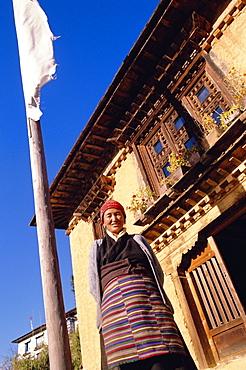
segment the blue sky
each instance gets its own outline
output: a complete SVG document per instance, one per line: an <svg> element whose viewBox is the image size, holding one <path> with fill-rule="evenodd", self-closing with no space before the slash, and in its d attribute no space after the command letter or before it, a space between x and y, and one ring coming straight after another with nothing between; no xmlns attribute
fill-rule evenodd
<svg viewBox="0 0 246 370"><path fill-rule="evenodd" d="M50 27L55 36L62 36L54 42L56 60L58 64L57 74L58 78L43 87L41 93L41 106L43 113L41 121L49 179L51 183L105 91L131 48L159 2L155 0L138 0L124 1L106 0L74 1L62 0L58 1L40 0L40 4L48 16ZM10 342L30 331L29 317L33 316L34 328L45 322L39 262L36 228L28 226L34 213L33 196L24 104L19 66L19 61L11 0L3 0L0 5L1 16L0 35L1 54L0 61L0 173L0 250L1 254L0 265L0 365L4 356L11 356L17 347ZM72 271L68 237L60 230L57 234L57 242L66 311L72 308L76 305L70 285L70 278Z"/></svg>

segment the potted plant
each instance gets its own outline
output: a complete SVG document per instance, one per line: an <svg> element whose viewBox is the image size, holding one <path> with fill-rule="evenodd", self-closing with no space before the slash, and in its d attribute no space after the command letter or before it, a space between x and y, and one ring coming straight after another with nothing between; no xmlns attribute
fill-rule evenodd
<svg viewBox="0 0 246 370"><path fill-rule="evenodd" d="M239 115L241 110L239 104L235 104L237 105L233 105L229 110L224 112L220 114L220 125L224 131L225 130L231 125L231 124L234 119Z"/></svg>
<svg viewBox="0 0 246 370"><path fill-rule="evenodd" d="M130 206L127 206L127 209L134 213L136 218L139 218L144 212L147 208L153 204L157 195L151 190L149 186L144 186L146 187L141 187L139 191L135 194L132 195Z"/></svg>
<svg viewBox="0 0 246 370"><path fill-rule="evenodd" d="M232 67L228 72L228 80L224 79L231 90L233 94L233 96L236 102L236 105L234 106L234 110L237 109L244 111L246 106L246 73L241 73L234 68L236 67Z"/></svg>
<svg viewBox="0 0 246 370"><path fill-rule="evenodd" d="M223 133L224 129L220 124L215 121L211 114L205 113L202 118L202 124L204 132L204 136L201 142L202 145L206 152L210 147L214 145L220 135Z"/></svg>
<svg viewBox="0 0 246 370"><path fill-rule="evenodd" d="M184 166L187 164L188 160L187 151L185 150L179 150L178 153L172 152L171 153L169 156L169 161L170 165L168 167L168 171L171 173L175 172L179 167Z"/></svg>
<svg viewBox="0 0 246 370"><path fill-rule="evenodd" d="M171 174L168 176L169 180L170 181L174 184L176 182L184 175L184 173L188 171L192 165L193 165L199 160L200 156L199 152L200 148L198 145L193 145L190 149L186 148L182 150L179 150L178 153L172 152L169 156L169 160L170 166L168 166L168 170Z"/></svg>
<svg viewBox="0 0 246 370"><path fill-rule="evenodd" d="M240 114L240 112L244 111L246 107L246 73L242 73L242 74L233 67L228 71L228 79L224 79L229 89L232 91L236 104L232 105L229 110L224 112L220 114L220 125L224 130L228 128L231 124L234 119Z"/></svg>
<svg viewBox="0 0 246 370"><path fill-rule="evenodd" d="M174 183L170 177L168 176L169 177L164 177L161 182L160 184L159 193L161 195L165 193Z"/></svg>
<svg viewBox="0 0 246 370"><path fill-rule="evenodd" d="M189 167L194 164L199 160L200 156L199 152L200 150L200 146L198 145L193 145L190 149L186 148L178 151L177 153L173 152L169 155L169 161L170 165L168 166L168 170L171 174L178 170L181 166L181 168Z"/></svg>
<svg viewBox="0 0 246 370"><path fill-rule="evenodd" d="M219 118L219 122L216 122L213 118L211 114L205 113L202 118L202 124L204 131L204 139L202 140L202 144L205 150L211 147L217 140L220 135L230 126L232 122L240 113L240 112L245 110L246 104L246 73L240 74L233 66L228 72L228 79L224 79L229 89L232 91L236 104L232 105L229 110L221 113L218 112Z"/></svg>
<svg viewBox="0 0 246 370"><path fill-rule="evenodd" d="M221 133L220 127L219 125L212 116L211 114L205 113L202 118L202 124L204 132L204 136L206 136L210 134L213 130L218 130L218 133Z"/></svg>

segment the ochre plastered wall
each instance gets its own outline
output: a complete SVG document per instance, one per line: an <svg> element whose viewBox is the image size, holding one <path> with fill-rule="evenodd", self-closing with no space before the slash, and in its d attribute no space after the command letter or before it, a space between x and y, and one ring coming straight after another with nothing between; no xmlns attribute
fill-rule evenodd
<svg viewBox="0 0 246 370"><path fill-rule="evenodd" d="M100 342L99 335L96 326L96 309L94 300L89 291L88 276L88 264L91 245L93 241L93 231L91 222L87 222L80 220L70 234L70 241L74 279L76 302L82 351L83 365L86 370L101 370ZM133 153L128 153L125 160L121 161L121 165L117 169L115 175L116 184L111 197L122 203L125 208L129 205L133 193L138 191L139 187L143 186L144 184L136 164L135 158ZM134 215L126 209L127 217L126 227L129 233L135 233L140 232L141 227L133 225L134 219Z"/></svg>
<svg viewBox="0 0 246 370"><path fill-rule="evenodd" d="M128 233L138 233L141 231L142 227L132 225L135 221L134 214L126 208L131 204L132 195L137 193L140 187L145 186L142 178L135 158L134 153L129 153L127 156L125 161L121 162L121 167L117 169L115 176L116 183L113 194L112 193L112 198L119 201L125 208L127 217L126 218L126 225Z"/></svg>
<svg viewBox="0 0 246 370"><path fill-rule="evenodd" d="M221 33L220 37L214 39L212 43L212 49L209 54L214 61L221 70L226 74L233 67L242 74L246 72L245 60L246 50L246 7L244 7L240 13L237 9L232 15L233 20L230 24L226 25L221 29Z"/></svg>
<svg viewBox="0 0 246 370"><path fill-rule="evenodd" d="M80 221L70 235L70 240L72 260L77 310L82 354L83 367L88 370L101 370L100 361L100 347L99 336L95 322L96 312L95 301L89 292L88 275L88 264L90 247L93 241L92 225L83 221Z"/></svg>

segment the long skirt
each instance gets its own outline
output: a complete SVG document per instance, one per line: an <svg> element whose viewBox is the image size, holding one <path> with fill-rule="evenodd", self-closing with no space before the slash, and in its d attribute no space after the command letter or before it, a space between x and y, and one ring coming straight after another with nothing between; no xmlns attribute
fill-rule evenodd
<svg viewBox="0 0 246 370"><path fill-rule="evenodd" d="M134 362L156 356L170 353L179 354L186 354L171 312L163 303L158 289L153 279L149 276L132 274L134 275L126 275L115 278L109 282L104 291L101 307L103 321L102 322L102 331L109 370L122 364Z"/></svg>

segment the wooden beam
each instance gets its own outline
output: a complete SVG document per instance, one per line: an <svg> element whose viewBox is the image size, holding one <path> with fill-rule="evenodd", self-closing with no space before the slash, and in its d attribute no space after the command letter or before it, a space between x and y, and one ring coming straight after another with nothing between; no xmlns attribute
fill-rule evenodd
<svg viewBox="0 0 246 370"><path fill-rule="evenodd" d="M122 97L124 97L128 99L129 97L130 99L132 95L126 92L119 89L116 94Z"/></svg>
<svg viewBox="0 0 246 370"><path fill-rule="evenodd" d="M89 148L102 151L104 150L104 147L101 147L97 145L93 144L86 144L86 147Z"/></svg>
<svg viewBox="0 0 246 370"><path fill-rule="evenodd" d="M185 215L188 211L180 207L177 207L176 210L182 214L184 214Z"/></svg>
<svg viewBox="0 0 246 370"><path fill-rule="evenodd" d="M101 130L108 131L108 127L103 126L97 123L96 122L95 128L99 128ZM104 117L106 116L105 114ZM111 119L111 116L110 117Z"/></svg>
<svg viewBox="0 0 246 370"><path fill-rule="evenodd" d="M229 172L222 168L218 168L217 171L219 174L225 177L229 175Z"/></svg>
<svg viewBox="0 0 246 370"><path fill-rule="evenodd" d="M89 157L94 159L98 159L102 156L99 155L96 155L91 153L83 152L79 152L83 155L81 156Z"/></svg>
<svg viewBox="0 0 246 370"><path fill-rule="evenodd" d="M157 60L156 59L156 56L152 54L151 53L146 51L147 50L143 50L143 55L145 56L153 61Z"/></svg>
<svg viewBox="0 0 246 370"><path fill-rule="evenodd" d="M195 193L199 195L199 196L203 198L204 197L208 194L199 189L197 189L196 191L195 189Z"/></svg>
<svg viewBox="0 0 246 370"><path fill-rule="evenodd" d="M83 171L89 172L87 171L91 170L91 164L86 163L82 162L77 158L74 161L73 166L71 167L72 171L76 165L77 166L79 165L82 169L83 167ZM74 170L75 171L78 169Z"/></svg>
<svg viewBox="0 0 246 370"><path fill-rule="evenodd" d="M188 198L185 200L185 202L193 207L194 206L198 203L192 199Z"/></svg>
<svg viewBox="0 0 246 370"><path fill-rule="evenodd" d="M243 162L237 158L232 156L229 160L229 161L237 166L238 166Z"/></svg>
<svg viewBox="0 0 246 370"><path fill-rule="evenodd" d="M140 87L141 85L138 81L130 78L131 77L126 76L124 79L128 80L131 84L136 86Z"/></svg>
<svg viewBox="0 0 246 370"><path fill-rule="evenodd" d="M213 180L209 178L206 180L206 184L207 183L212 186L214 187L218 185L218 183Z"/></svg>
<svg viewBox="0 0 246 370"><path fill-rule="evenodd" d="M107 137L105 137L95 134L91 134L90 137L94 138L101 141L105 141L103 142L107 141Z"/></svg>
<svg viewBox="0 0 246 370"><path fill-rule="evenodd" d="M74 194L74 189L68 190L70 189L57 189L56 191L56 195L55 197L59 199L60 195L63 194L69 194L67 195L71 194ZM77 186L77 189L79 189L82 187ZM59 197L58 195L59 193Z"/></svg>
<svg viewBox="0 0 246 370"><path fill-rule="evenodd" d="M106 109L110 109L110 107L114 107L113 108L121 111L124 110L124 106L117 104L116 104L111 101L110 102L107 107ZM111 118L114 118L114 114L113 116L107 115Z"/></svg>
<svg viewBox="0 0 246 370"><path fill-rule="evenodd" d="M176 222L178 219L175 217L169 214L169 216L168 214L166 218L171 221L174 222Z"/></svg>
<svg viewBox="0 0 246 370"><path fill-rule="evenodd" d="M63 186L75 188L81 187L81 184L85 183L87 181L74 177L66 177L65 179L65 176L61 182L60 182L58 187L57 188L59 191L59 186L63 187ZM70 183L65 182L67 179L69 182Z"/></svg>

